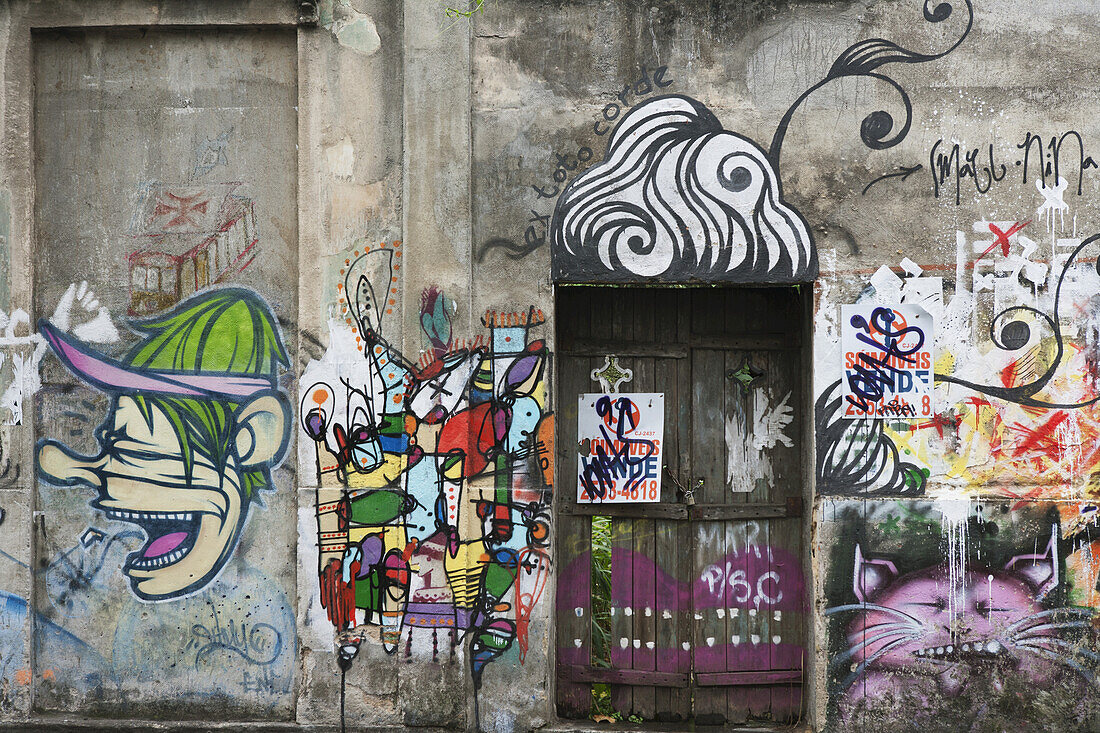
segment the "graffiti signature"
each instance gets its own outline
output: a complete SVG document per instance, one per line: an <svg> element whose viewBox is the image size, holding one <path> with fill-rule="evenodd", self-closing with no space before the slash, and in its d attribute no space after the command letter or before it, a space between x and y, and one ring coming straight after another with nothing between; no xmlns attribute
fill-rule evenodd
<svg viewBox="0 0 1100 733"><path fill-rule="evenodd" d="M848 402L865 412L871 403L884 398L886 386L893 390L898 376L902 371L899 366L917 366L917 360L911 356L923 347L925 340L924 330L916 326L894 327L896 315L892 308L882 307L873 309L870 323L861 315L852 316L851 325L866 332L857 334L858 339L882 354L859 352L856 362L847 375L848 384L854 396L847 396ZM881 343L874 336L875 332L882 335Z"/></svg>
<svg viewBox="0 0 1100 733"><path fill-rule="evenodd" d="M223 624L217 613L216 609L212 606L213 625L194 624L191 629L191 637L183 651L195 650L194 664L197 670L215 651L223 650L235 654L248 663L257 666L268 666L277 660L282 650L282 634L273 626L267 623L255 623L250 626L246 621L233 621Z"/></svg>

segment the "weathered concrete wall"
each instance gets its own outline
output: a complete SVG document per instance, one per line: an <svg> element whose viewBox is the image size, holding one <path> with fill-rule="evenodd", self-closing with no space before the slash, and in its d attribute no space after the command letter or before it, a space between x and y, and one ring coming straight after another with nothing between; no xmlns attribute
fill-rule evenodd
<svg viewBox="0 0 1100 733"><path fill-rule="evenodd" d="M1095 67L1088 41L1100 20L1090 3L747 3L489 0L460 14L439 1L325 0L316 27L296 27L294 3L11 2L0 7L0 509L0 716L12 722L50 715L286 721L319 726L348 725L527 731L553 721L554 280L559 282L813 283L813 405L814 549L815 620L807 644L806 714L820 729L1086 728L1095 724L1096 492L1097 254ZM886 406L887 418L860 416L896 375L915 339L869 314L917 304L929 314L928 406ZM844 306L861 305L888 364L868 361L845 397Z"/></svg>

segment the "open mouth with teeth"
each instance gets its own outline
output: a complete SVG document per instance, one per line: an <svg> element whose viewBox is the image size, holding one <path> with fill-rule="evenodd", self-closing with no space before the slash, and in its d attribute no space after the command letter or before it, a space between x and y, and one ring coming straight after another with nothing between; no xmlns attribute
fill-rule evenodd
<svg viewBox="0 0 1100 733"><path fill-rule="evenodd" d="M125 511L112 510L107 513L109 519L125 521L139 525L145 532L148 539L144 546L128 556L123 570L154 570L175 564L185 557L193 548L198 532L201 514L195 513L176 513Z"/></svg>
<svg viewBox="0 0 1100 733"><path fill-rule="evenodd" d="M996 640L973 640L916 650L912 653L917 657L936 661L957 662L992 662L1006 657L1007 651L1004 645Z"/></svg>

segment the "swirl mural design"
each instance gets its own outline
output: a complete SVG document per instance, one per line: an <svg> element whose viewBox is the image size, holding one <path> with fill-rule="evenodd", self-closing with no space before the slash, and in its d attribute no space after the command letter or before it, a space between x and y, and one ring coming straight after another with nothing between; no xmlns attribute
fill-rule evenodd
<svg viewBox="0 0 1100 733"><path fill-rule="evenodd" d="M763 150L751 140L724 129L714 114L700 102L677 94L649 99L633 108L612 133L604 160L577 177L560 195L550 227L555 279L570 280L599 272L601 278L631 280L648 278L687 279L698 277L731 281L801 282L811 280L817 275L817 256L804 218L783 201L779 178Z"/></svg>

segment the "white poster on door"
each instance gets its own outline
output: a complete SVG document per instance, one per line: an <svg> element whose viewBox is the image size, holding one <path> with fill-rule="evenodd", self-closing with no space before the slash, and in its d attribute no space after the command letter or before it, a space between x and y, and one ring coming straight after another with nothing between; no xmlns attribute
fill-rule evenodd
<svg viewBox="0 0 1100 733"><path fill-rule="evenodd" d="M632 393L628 394L583 394L579 396L578 415L578 503L615 503L656 502L660 500L661 488L664 399L663 393Z"/></svg>

